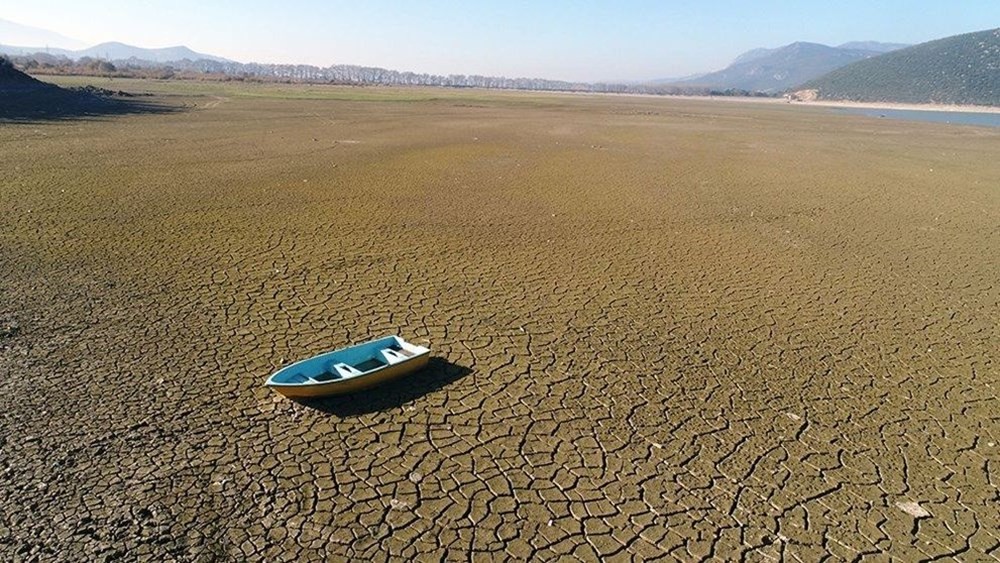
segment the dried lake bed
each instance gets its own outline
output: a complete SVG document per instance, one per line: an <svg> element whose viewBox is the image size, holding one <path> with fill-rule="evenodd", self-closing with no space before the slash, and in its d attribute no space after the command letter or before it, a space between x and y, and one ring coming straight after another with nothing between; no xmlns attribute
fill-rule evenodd
<svg viewBox="0 0 1000 563"><path fill-rule="evenodd" d="M440 557L749 559L1000 558L1000 366L1000 130L836 115L824 108L631 97L90 79L103 88L152 92L151 101L176 111L0 124L0 560L294 560ZM303 406L263 388L265 377L291 360L393 332L433 348L429 369L369 394Z"/></svg>

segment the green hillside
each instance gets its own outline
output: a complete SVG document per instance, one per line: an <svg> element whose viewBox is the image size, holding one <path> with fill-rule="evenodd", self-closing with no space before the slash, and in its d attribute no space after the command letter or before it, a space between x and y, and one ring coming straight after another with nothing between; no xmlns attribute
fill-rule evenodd
<svg viewBox="0 0 1000 563"><path fill-rule="evenodd" d="M816 89L821 99L850 101L963 104L1000 106L1000 28L954 36L921 44L850 64L800 86L795 89Z"/></svg>

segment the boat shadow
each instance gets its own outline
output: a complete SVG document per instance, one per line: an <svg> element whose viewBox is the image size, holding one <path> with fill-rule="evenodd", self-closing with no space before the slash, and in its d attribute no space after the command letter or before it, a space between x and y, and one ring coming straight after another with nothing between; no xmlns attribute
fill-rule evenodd
<svg viewBox="0 0 1000 563"><path fill-rule="evenodd" d="M381 385L352 394L298 401L302 404L316 410L342 417L355 416L395 409L426 395L441 389L459 380L472 373L471 369L448 361L439 357L431 357L426 366L419 371Z"/></svg>

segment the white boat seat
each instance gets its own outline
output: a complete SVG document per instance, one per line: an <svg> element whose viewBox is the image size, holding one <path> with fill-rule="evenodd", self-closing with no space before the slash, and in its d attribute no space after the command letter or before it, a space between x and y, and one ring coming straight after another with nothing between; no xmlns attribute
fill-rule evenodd
<svg viewBox="0 0 1000 563"><path fill-rule="evenodd" d="M381 350L381 354L386 360L389 364L393 364L401 362L406 360L410 357L398 350L395 350L390 348L386 348Z"/></svg>
<svg viewBox="0 0 1000 563"><path fill-rule="evenodd" d="M405 357L411 357L415 355L414 353L406 349L399 346L394 346L390 348L390 349L401 355Z"/></svg>
<svg viewBox="0 0 1000 563"><path fill-rule="evenodd" d="M350 377L362 374L362 372L351 366L347 364L343 363L337 363L332 366L331 372L337 373L342 377Z"/></svg>

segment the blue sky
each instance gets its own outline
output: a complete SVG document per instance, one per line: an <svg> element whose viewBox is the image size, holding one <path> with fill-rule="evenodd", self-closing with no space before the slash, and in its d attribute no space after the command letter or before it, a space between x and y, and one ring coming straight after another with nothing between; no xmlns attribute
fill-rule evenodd
<svg viewBox="0 0 1000 563"><path fill-rule="evenodd" d="M133 0L129 2L94 0L0 0L0 18L61 33L89 44L113 40L150 47L184 44L196 50L247 62L299 62L325 66L336 63L359 64L422 72L527 76L574 80L638 80L679 76L723 68L739 53L758 47L773 47L800 40L834 44L857 40L915 43L950 35L1000 26L1000 0L843 0L839 2L766 0L749 1L591 0L423 0L282 0Z"/></svg>

